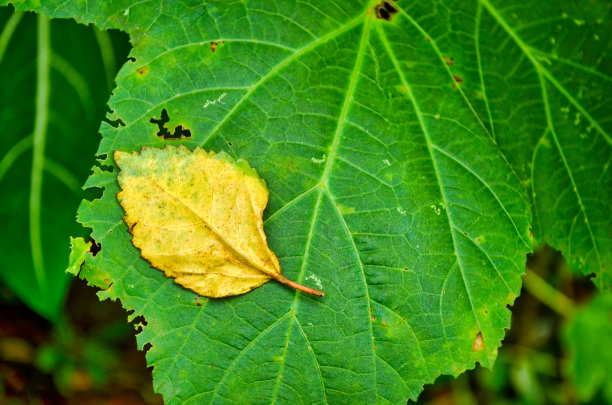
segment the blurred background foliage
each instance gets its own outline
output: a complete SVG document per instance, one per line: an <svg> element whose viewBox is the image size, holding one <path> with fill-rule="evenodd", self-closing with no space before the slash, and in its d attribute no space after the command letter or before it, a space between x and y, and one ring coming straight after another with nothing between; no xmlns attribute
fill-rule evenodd
<svg viewBox="0 0 612 405"><path fill-rule="evenodd" d="M116 302L98 302L94 289L66 274L70 236L88 236L74 221L77 207L86 194L81 188L95 161L99 126L107 111L106 103L114 86L114 77L126 59L130 48L127 36L121 32L102 31L67 20L49 20L43 16L13 12L12 8L0 8L0 128L0 200L4 204L0 214L0 375L0 404L152 404L161 403L161 397L153 393L150 373L142 352L137 352L133 331L142 321L137 318L131 325L126 323L127 315ZM612 296L597 294L590 281L571 271L559 253L543 245L529 260L522 294L514 304L512 325L492 371L480 367L457 378L442 377L425 389L418 402L422 404L612 404Z"/></svg>

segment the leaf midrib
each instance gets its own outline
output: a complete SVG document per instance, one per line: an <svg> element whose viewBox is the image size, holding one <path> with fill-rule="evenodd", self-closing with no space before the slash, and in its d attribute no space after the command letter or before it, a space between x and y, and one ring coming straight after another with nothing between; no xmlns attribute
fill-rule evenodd
<svg viewBox="0 0 612 405"><path fill-rule="evenodd" d="M317 199L314 208L302 263L298 277L298 282L301 283L304 275L316 224L319 214L323 192L333 203L335 199L329 191L328 179L340 144L341 137L346 119L353 97L358 77L362 67L365 50L369 38L371 18L366 18L362 32L354 66L350 76L348 87L331 144L327 153L328 158L320 179L316 187L318 191ZM368 311L366 317L370 320L369 313L371 309L369 291L361 260L353 238L347 225L341 213L337 211L346 233L352 244L356 258L359 264L366 294ZM369 324L372 348L374 371L374 387L375 397L377 393L376 379L377 375L376 366L376 357L374 349L374 336L371 319ZM274 393L274 404L282 369L284 365L286 353L292 329L292 322L290 322L284 349L281 368ZM298 308L300 292L296 290L291 310L292 320L294 319ZM320 379L323 387L324 402L327 403L323 378ZM302 329L305 339L309 343L307 336ZM316 360L313 349L312 353ZM307 195L308 191L302 194Z"/></svg>

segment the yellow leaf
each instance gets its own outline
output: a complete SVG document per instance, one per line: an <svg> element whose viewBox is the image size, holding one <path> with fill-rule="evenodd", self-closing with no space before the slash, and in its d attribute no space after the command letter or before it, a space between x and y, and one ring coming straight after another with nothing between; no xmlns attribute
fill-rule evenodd
<svg viewBox="0 0 612 405"><path fill-rule="evenodd" d="M175 278L175 282L203 296L222 297L243 294L273 279L308 293L323 296L322 292L298 284L284 277L277 258L267 245L262 218L268 199L268 191L264 182L245 160L236 161L223 151L217 154L197 148L192 152L183 146L175 147L168 146L163 149L143 148L141 152L129 153L117 151L113 155L120 170L118 181L122 189L116 196L125 212L124 220L133 236L132 242L141 252L141 256L167 276Z"/></svg>

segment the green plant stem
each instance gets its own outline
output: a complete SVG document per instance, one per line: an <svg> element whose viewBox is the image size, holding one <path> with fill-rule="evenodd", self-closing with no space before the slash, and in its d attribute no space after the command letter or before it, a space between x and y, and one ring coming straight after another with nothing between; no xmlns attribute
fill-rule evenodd
<svg viewBox="0 0 612 405"><path fill-rule="evenodd" d="M40 13L37 18L38 36L37 78L36 89L36 112L33 136L33 151L29 208L29 221L30 241L34 270L40 292L43 293L46 285L40 224L41 208L41 199L45 151L46 135L48 115L49 85L49 68L50 38L49 19Z"/></svg>
<svg viewBox="0 0 612 405"><path fill-rule="evenodd" d="M554 288L539 276L531 269L527 268L526 274L523 279L523 284L526 290L543 303L561 315L565 317L569 316L573 312L574 304L572 300L562 293Z"/></svg>

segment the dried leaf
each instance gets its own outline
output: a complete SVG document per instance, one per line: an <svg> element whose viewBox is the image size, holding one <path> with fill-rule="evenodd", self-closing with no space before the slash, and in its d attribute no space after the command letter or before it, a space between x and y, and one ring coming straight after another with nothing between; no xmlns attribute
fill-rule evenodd
<svg viewBox="0 0 612 405"><path fill-rule="evenodd" d="M144 148L141 152L131 153L116 151L113 156L120 169L118 181L123 190L116 195L125 212L124 219L133 235L132 242L141 252L141 256L167 276L175 278L175 282L201 295L212 297L222 297L243 294L273 279L312 294L323 296L322 292L295 283L282 276L279 262L274 253L267 246L262 217L268 201L268 191L264 182L245 160L236 161L223 151L217 154L197 148L192 152L183 146L177 147L168 146L164 149Z"/></svg>

